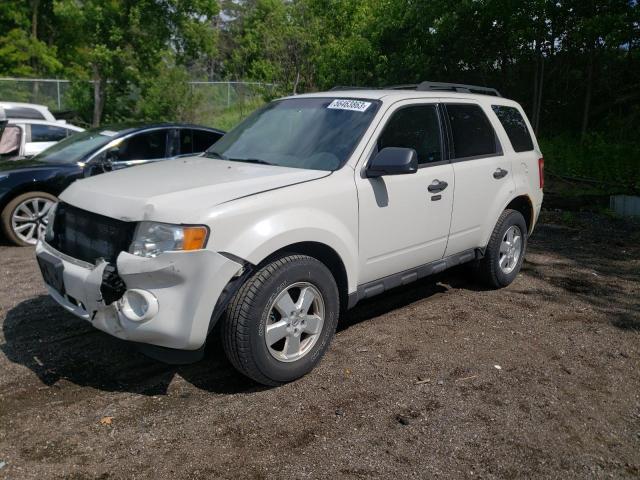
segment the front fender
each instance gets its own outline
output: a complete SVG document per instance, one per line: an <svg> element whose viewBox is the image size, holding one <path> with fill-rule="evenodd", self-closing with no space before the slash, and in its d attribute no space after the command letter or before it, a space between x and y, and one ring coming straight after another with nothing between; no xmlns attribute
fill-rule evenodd
<svg viewBox="0 0 640 480"><path fill-rule="evenodd" d="M258 264L273 253L293 244L304 242L314 242L323 244L333 249L341 258L347 273L347 279L349 292L356 291L357 281L355 273L357 269L357 240L348 227L338 219L321 210L299 209L292 208L265 217L241 231L220 250L229 253L248 261L253 264Z"/></svg>
<svg viewBox="0 0 640 480"><path fill-rule="evenodd" d="M335 251L344 265L347 277L347 286L350 293L356 291L358 280L358 200L351 169L343 169L323 178L243 198L221 205L212 212L206 222L211 228L212 241L209 248L234 255L256 265L272 254L291 245L303 242L321 243Z"/></svg>

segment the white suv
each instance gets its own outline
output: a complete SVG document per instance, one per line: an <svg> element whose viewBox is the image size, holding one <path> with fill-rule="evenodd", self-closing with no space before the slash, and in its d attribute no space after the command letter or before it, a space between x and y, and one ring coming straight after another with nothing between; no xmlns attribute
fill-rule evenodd
<svg viewBox="0 0 640 480"><path fill-rule="evenodd" d="M475 262L481 278L492 288L508 286L518 273L542 204L543 160L528 120L518 103L500 97L493 89L426 82L412 88L377 90L341 90L290 97L269 103L223 137L203 155L160 162L77 181L62 194L55 213L50 213L47 234L37 245L37 258L50 293L59 304L111 335L138 343L151 356L174 362L199 359L206 340L216 324L228 358L239 371L263 384L277 385L307 374L319 361L329 345L341 313L361 300L465 262Z"/></svg>

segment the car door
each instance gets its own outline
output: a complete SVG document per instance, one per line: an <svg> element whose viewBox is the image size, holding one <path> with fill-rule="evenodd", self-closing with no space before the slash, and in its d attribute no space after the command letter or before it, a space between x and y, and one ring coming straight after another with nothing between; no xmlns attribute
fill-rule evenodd
<svg viewBox="0 0 640 480"><path fill-rule="evenodd" d="M164 160L169 157L170 153L168 146L168 137L171 129L165 128L143 131L124 138L110 147L106 151L106 157L110 164L111 168L115 170L146 163Z"/></svg>
<svg viewBox="0 0 640 480"><path fill-rule="evenodd" d="M455 203L453 208L449 238L445 256L453 255L473 248L484 247L499 215L515 186L514 184L510 158L503 151L495 129L487 113L480 104L473 101L456 100L444 103L450 143L451 160L455 177Z"/></svg>
<svg viewBox="0 0 640 480"><path fill-rule="evenodd" d="M418 154L419 167L416 173L375 178L367 178L358 171L355 176L359 202L359 220L360 284L375 280L441 259L445 253L453 203L454 176L444 148L442 121L437 102L419 103L414 100L410 102L400 102L387 112L371 141L369 159L382 148L389 147L414 148Z"/></svg>

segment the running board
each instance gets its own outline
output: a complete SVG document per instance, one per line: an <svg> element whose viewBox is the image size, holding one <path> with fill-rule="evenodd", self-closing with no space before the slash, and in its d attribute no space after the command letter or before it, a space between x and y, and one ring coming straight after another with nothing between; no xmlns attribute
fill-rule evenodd
<svg viewBox="0 0 640 480"><path fill-rule="evenodd" d="M410 269L376 280L358 286L356 292L349 294L348 308L352 308L360 301L364 299L373 297L391 289L411 283L428 276L439 273L449 268L481 258L485 255L481 248L472 249L414 268Z"/></svg>

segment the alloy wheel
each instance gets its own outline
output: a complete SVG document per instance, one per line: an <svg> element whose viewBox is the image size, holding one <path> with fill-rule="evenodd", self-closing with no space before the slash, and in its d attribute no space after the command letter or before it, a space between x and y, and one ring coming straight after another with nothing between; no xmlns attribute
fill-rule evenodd
<svg viewBox="0 0 640 480"><path fill-rule="evenodd" d="M34 197L24 201L17 206L13 212L11 218L11 227L16 236L22 241L28 244L35 245L40 235L44 234L47 224L47 214L54 203L50 199L39 197Z"/></svg>
<svg viewBox="0 0 640 480"><path fill-rule="evenodd" d="M324 300L319 290L309 282L298 282L283 289L276 297L270 308L264 336L270 354L276 359L283 362L292 362L300 359L310 352L320 336L324 324L325 314Z"/></svg>
<svg viewBox="0 0 640 480"><path fill-rule="evenodd" d="M499 256L499 265L501 270L506 274L510 274L516 267L522 253L522 248L523 244L522 239L522 233L520 229L517 225L513 225L508 228L504 235L500 245Z"/></svg>

